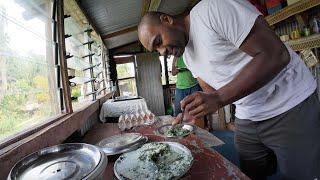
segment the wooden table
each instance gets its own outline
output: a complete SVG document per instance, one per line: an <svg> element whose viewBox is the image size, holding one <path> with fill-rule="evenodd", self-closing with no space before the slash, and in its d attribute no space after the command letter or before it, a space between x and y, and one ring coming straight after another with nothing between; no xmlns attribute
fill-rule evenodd
<svg viewBox="0 0 320 180"><path fill-rule="evenodd" d="M140 133L148 137L150 141L171 141L178 142L184 145L190 149L194 158L193 164L191 168L188 172L182 179L188 180L195 179L201 180L212 179L223 179L227 180L236 179L249 179L246 175L241 172L235 165L230 162L217 152L210 148L206 148L202 140L196 135L192 134L182 139L166 139L160 136L155 135L154 132L156 125L152 126L146 126L137 128L131 131ZM116 124L110 123L104 124L97 124L88 132L84 138L85 143L93 144L97 143L104 138L120 133L120 131ZM113 171L113 167L114 163L118 157L116 156L108 156L108 165L105 171L104 177L109 180L110 179L116 179Z"/></svg>

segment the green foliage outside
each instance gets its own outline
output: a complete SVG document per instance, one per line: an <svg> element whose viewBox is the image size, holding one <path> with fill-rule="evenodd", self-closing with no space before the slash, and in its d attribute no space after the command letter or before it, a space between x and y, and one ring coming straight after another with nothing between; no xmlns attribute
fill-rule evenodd
<svg viewBox="0 0 320 180"><path fill-rule="evenodd" d="M132 77L135 75L129 70L133 70L131 69L134 68L133 63L127 63L125 64L117 64L117 73L118 79L126 78L128 77Z"/></svg>
<svg viewBox="0 0 320 180"><path fill-rule="evenodd" d="M71 96L77 98L81 96L81 91L80 87L76 86L78 87L72 88Z"/></svg>
<svg viewBox="0 0 320 180"><path fill-rule="evenodd" d="M21 132L25 129L34 125L58 113L57 110L58 105L56 101L57 93L56 89L51 89L48 87L54 87L55 83L50 76L54 76L54 66L50 66L46 59L46 55L39 55L32 52L28 52L28 57L23 57L14 49L10 49L8 45L10 40L6 32L7 20L4 16L0 16L0 140L16 133ZM0 11L5 12L4 8L0 6Z"/></svg>
<svg viewBox="0 0 320 180"><path fill-rule="evenodd" d="M2 94L0 100L0 140L7 136L21 131L26 128L36 124L42 120L54 114L56 112L52 112L52 106L50 98L47 69L43 67L43 65L32 62L42 59L43 62L44 57L34 55L30 57L30 61L23 60L18 57L1 57L0 61L4 61L6 66L7 72L6 76L7 80L6 89ZM0 86L4 86L6 84L1 83Z"/></svg>
<svg viewBox="0 0 320 180"><path fill-rule="evenodd" d="M135 96L137 95L137 91L135 79L128 79L124 80L119 80L118 85L119 83L120 95L123 96ZM124 64L117 64L117 75L118 79L126 78L135 76L134 71L134 64L132 63L126 63Z"/></svg>

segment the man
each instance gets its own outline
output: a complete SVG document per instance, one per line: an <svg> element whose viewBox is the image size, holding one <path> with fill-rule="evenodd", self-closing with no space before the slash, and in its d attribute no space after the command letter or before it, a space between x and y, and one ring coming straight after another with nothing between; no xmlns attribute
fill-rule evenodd
<svg viewBox="0 0 320 180"><path fill-rule="evenodd" d="M186 66L183 61L183 57L176 58L175 56L172 63L172 75L175 76L177 75L176 88L175 97L174 112L175 116L176 116L182 112L181 109L180 103L186 96L190 95L195 92L200 91L201 91L201 89L197 81L192 75L190 71L186 68Z"/></svg>
<svg viewBox="0 0 320 180"><path fill-rule="evenodd" d="M201 0L186 17L174 17L162 13L150 12L143 17L138 28L138 33L141 43L150 51L156 50L162 54L173 55L178 57L183 54L185 63L188 68L199 81L200 86L207 92L197 92L185 98L180 106L193 117L201 117L231 103L236 104L236 120L235 143L240 156L241 169L252 179L264 179L276 170L276 161L284 178L289 179L320 179L320 144L318 138L320 134L320 108L319 101L315 95L316 83L312 75L297 54L282 43L257 10L245 0ZM181 114L176 120L181 122Z"/></svg>

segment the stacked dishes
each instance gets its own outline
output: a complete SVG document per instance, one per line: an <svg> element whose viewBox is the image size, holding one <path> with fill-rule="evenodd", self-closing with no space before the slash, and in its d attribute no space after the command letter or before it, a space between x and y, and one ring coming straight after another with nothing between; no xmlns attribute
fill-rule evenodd
<svg viewBox="0 0 320 180"><path fill-rule="evenodd" d="M50 179L54 180L63 179L72 179L91 180L95 179L102 180L104 171L107 165L107 157L96 147L92 145L87 144L75 143L70 144L63 144L43 149L37 152L31 154L20 161L12 168L8 176L8 180L15 180L19 179L23 180L36 179Z"/></svg>
<svg viewBox="0 0 320 180"><path fill-rule="evenodd" d="M113 155L120 154L138 149L140 147L148 141L148 138L138 133L122 133L124 134L120 134L112 136L102 140L97 144L106 155Z"/></svg>

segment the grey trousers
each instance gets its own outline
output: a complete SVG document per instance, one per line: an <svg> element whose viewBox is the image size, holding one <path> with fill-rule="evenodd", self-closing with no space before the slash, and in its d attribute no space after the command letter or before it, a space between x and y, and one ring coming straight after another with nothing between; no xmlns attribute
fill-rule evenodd
<svg viewBox="0 0 320 180"><path fill-rule="evenodd" d="M264 179L275 172L278 166L283 179L312 180L320 180L320 104L315 92L300 104L288 111L276 117L263 121L257 122L241 119L236 119L235 143L239 154L241 170L252 179Z"/></svg>

